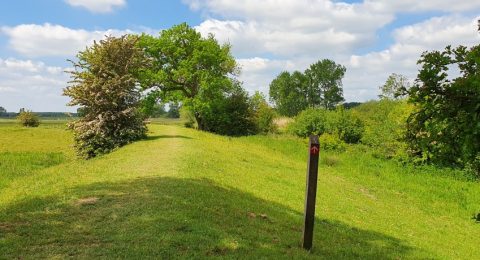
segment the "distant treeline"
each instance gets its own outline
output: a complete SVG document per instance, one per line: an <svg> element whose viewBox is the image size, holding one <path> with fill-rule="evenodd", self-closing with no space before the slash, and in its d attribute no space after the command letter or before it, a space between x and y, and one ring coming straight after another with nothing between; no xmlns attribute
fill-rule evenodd
<svg viewBox="0 0 480 260"><path fill-rule="evenodd" d="M77 117L78 115L78 113L61 112L34 112L36 115L42 118L58 118ZM15 112L0 112L0 118L15 118L17 117L19 113Z"/></svg>

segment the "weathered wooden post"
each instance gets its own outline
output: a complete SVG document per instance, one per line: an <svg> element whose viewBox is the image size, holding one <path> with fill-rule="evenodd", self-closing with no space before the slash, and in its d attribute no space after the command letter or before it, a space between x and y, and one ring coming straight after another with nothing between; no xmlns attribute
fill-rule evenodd
<svg viewBox="0 0 480 260"><path fill-rule="evenodd" d="M307 169L306 180L306 191L304 220L303 239L303 249L309 250L312 248L313 232L315 213L316 194L317 188L318 164L319 160L319 140L317 135L311 135L309 141L309 153Z"/></svg>

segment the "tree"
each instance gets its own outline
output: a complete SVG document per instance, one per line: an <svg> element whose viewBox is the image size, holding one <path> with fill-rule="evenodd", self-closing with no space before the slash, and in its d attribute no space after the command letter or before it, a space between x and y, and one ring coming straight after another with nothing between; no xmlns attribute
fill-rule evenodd
<svg viewBox="0 0 480 260"><path fill-rule="evenodd" d="M410 87L410 83L407 77L403 75L394 73L392 73L387 79L384 85L380 86L380 89L381 93L379 96L380 99L384 99L395 100L400 98L405 95L405 94L408 90Z"/></svg>
<svg viewBox="0 0 480 260"><path fill-rule="evenodd" d="M138 139L143 138L146 134L146 127L139 109L140 103L140 94L136 77L138 73L145 65L146 60L141 49L137 47L138 37L126 35L118 38L110 37L95 43L77 54L78 61L73 63L75 70L70 72L72 80L64 91L64 95L71 97L70 106L80 106L84 113L82 118L68 125L74 132L75 146L79 155L88 158L107 152Z"/></svg>
<svg viewBox="0 0 480 260"><path fill-rule="evenodd" d="M285 71L279 74L270 84L270 99L275 105L279 113L286 116L294 116L308 107L316 108L321 107L328 109L333 109L338 104L344 100L343 96L342 79L346 71L345 67L325 58L313 64L303 73L296 71L291 74Z"/></svg>
<svg viewBox="0 0 480 260"><path fill-rule="evenodd" d="M277 128L274 121L275 117L275 113L273 109L269 105L266 100L264 95L261 92L257 91L250 97L250 108L252 111L255 124L256 124L257 132L263 134L273 133L277 131Z"/></svg>
<svg viewBox="0 0 480 260"><path fill-rule="evenodd" d="M345 75L346 69L343 65L337 64L333 61L328 59L323 59L313 64L304 72L307 79L307 87L306 87L308 107L322 107L326 109L334 109L336 105L345 100L343 96L342 79Z"/></svg>
<svg viewBox="0 0 480 260"><path fill-rule="evenodd" d="M199 129L204 130L208 128L204 122L204 116L200 112L210 105L211 100L222 98L233 86L231 77L236 75L239 71L236 62L230 52L230 44L220 45L212 34L205 38L185 23L174 26L170 29L162 31L158 37L143 34L140 38L139 45L144 51L146 55L152 62L151 66L141 73L141 83L144 89L153 89L168 94L168 98L182 96L184 103L193 111Z"/></svg>
<svg viewBox="0 0 480 260"><path fill-rule="evenodd" d="M275 106L277 110L281 115L290 116L294 116L303 110L308 106L307 100L307 96L305 92L305 83L306 79L304 75L300 72L296 71L291 74L285 70L277 76L270 84L269 89L269 93L270 99Z"/></svg>
<svg viewBox="0 0 480 260"><path fill-rule="evenodd" d="M2 116L6 114L7 112L7 110L3 107L0 106L0 116Z"/></svg>
<svg viewBox="0 0 480 260"><path fill-rule="evenodd" d="M37 115L31 111L26 110L28 111L23 110L18 114L17 119L23 127L38 127L40 123L40 121Z"/></svg>
<svg viewBox="0 0 480 260"><path fill-rule="evenodd" d="M449 46L443 51L424 52L418 62L422 66L419 72L414 86L408 91L409 101L415 105L416 109L409 118L407 122L407 140L412 153L419 156L423 160L470 167L480 172L480 69L480 45L469 48L462 46L453 49ZM454 79L448 77L448 70L456 65L460 75Z"/></svg>

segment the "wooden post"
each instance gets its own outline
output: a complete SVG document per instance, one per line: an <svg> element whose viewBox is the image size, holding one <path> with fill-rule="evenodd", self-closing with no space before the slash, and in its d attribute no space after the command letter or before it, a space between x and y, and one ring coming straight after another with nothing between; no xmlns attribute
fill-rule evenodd
<svg viewBox="0 0 480 260"><path fill-rule="evenodd" d="M318 165L319 159L319 141L317 135L311 135L309 142L309 153L307 169L306 182L305 214L304 217L303 242L302 244L304 249L309 250L312 248L313 232L315 213L316 194L317 188Z"/></svg>

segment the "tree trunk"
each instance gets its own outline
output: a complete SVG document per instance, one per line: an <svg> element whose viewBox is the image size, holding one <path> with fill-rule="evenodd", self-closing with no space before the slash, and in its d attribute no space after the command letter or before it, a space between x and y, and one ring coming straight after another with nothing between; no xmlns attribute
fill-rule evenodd
<svg viewBox="0 0 480 260"><path fill-rule="evenodd" d="M194 113L194 114L196 122L197 122L197 126L199 130L206 130L204 125L203 122L203 121L199 113L197 112Z"/></svg>

